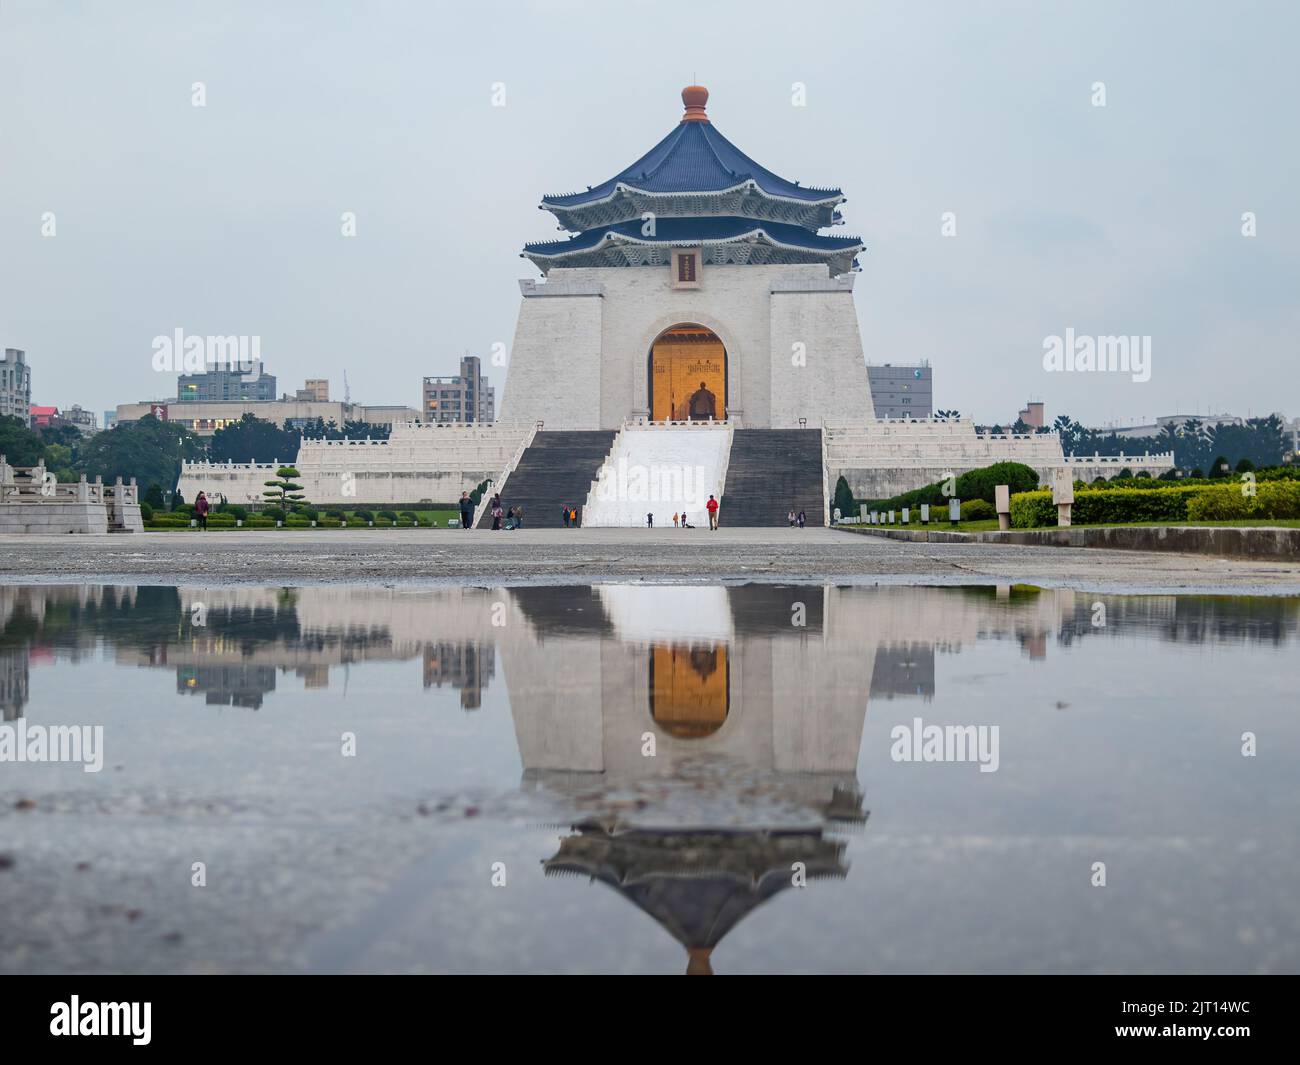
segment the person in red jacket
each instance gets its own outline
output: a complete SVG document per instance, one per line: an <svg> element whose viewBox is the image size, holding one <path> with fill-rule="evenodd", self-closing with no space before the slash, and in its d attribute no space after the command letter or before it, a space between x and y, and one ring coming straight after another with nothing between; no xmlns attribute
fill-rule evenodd
<svg viewBox="0 0 1300 1065"><path fill-rule="evenodd" d="M194 506L194 512L197 518L200 529L206 530L208 513L210 508L209 502L204 492L200 491L196 499Z"/></svg>
<svg viewBox="0 0 1300 1065"><path fill-rule="evenodd" d="M716 530L718 527L718 516L719 504L712 494L710 495L706 507L708 513L710 530Z"/></svg>

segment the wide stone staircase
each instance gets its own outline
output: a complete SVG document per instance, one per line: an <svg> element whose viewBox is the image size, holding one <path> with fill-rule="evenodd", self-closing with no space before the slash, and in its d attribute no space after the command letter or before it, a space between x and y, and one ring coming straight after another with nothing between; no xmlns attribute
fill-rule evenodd
<svg viewBox="0 0 1300 1065"><path fill-rule="evenodd" d="M820 429L736 429L733 437L720 512L720 525L735 527L767 527L788 525L788 512L805 511L808 526L824 526L823 475Z"/></svg>
<svg viewBox="0 0 1300 1065"><path fill-rule="evenodd" d="M705 504L710 495L721 497L730 445L730 428L712 423L628 427L622 430L608 456L609 475L593 489L582 517L584 527L644 527L650 512L657 526L671 527L673 514L685 513L696 528L707 524Z"/></svg>
<svg viewBox="0 0 1300 1065"><path fill-rule="evenodd" d="M503 507L524 506L524 528L554 528L563 526L562 507L567 504L578 509L580 522L585 501L617 434L615 430L587 431L538 431L501 490ZM476 527L491 528L490 508L485 508Z"/></svg>

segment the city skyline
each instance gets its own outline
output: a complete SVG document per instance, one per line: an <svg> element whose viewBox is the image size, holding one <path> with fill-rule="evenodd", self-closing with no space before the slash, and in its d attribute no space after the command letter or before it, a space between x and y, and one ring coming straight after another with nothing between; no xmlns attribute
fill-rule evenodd
<svg viewBox="0 0 1300 1065"><path fill-rule="evenodd" d="M867 241L855 298L868 363L930 361L936 372L935 406L1003 424L1029 395L1087 424L1139 424L1170 413L1289 414L1300 408L1300 381L1290 369L1297 327L1297 213L1285 186L1298 149L1275 131L1274 109L1300 87L1283 51L1294 14L1265 6L1249 21L1205 5L1133 12L1112 4L972 11L845 10L813 62L792 59L763 25L783 8L748 4L742 26L735 7L620 10L593 24L572 4L559 30L547 5L442 12L401 5L355 18L339 5L296 11L153 4L83 11L9 2L0 13L7 143L0 341L28 353L36 403L101 410L174 391L150 366L151 338L181 328L196 334L260 336L267 366L285 381L350 376L358 402L414 404L422 377L453 374L464 351L481 355L503 398L506 366L492 365L494 345L512 346L520 278L538 276L519 250L555 232L537 197L617 172L676 122L679 86L695 79L711 87L711 116L733 141L794 181L844 186L846 232ZM1043 372L1044 340L1067 332L1152 337L1151 379ZM621 32L679 58L633 86L600 42ZM1241 235L1249 211L1257 235Z"/></svg>

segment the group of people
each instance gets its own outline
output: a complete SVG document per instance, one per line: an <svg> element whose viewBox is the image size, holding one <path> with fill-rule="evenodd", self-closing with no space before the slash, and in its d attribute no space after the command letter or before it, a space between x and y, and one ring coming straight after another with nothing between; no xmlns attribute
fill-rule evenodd
<svg viewBox="0 0 1300 1065"><path fill-rule="evenodd" d="M719 504L713 495L710 495L706 507L710 530L716 530L718 526L718 520ZM674 512L672 520L674 528L695 528L688 521L687 513L684 509L681 513ZM654 514L651 512L646 515L647 527L654 528Z"/></svg>
<svg viewBox="0 0 1300 1065"><path fill-rule="evenodd" d="M792 509L788 515L789 526L794 527L796 526L802 529L806 527L806 513L803 509L796 514Z"/></svg>
<svg viewBox="0 0 1300 1065"><path fill-rule="evenodd" d="M524 508L519 504L505 509L499 494L494 494L489 501L488 511L491 521L491 530L509 530L522 529L524 525ZM474 504L467 492L463 492L459 504L461 528L467 529L473 526Z"/></svg>
<svg viewBox="0 0 1300 1065"><path fill-rule="evenodd" d="M490 498L488 510L492 530L510 530L523 528L524 514L522 504L505 508L498 493ZM474 504L467 492L463 492L459 504L461 528L472 528L474 513ZM562 505L562 519L564 527L576 527L580 524L578 508L566 503ZM711 494L705 506L708 516L710 530L718 529L719 503ZM683 510L672 515L673 527L686 529L696 527L689 523L687 513ZM654 528L654 513L646 514L647 527ZM803 528L805 520L804 511L798 514L798 525ZM794 526L796 519L793 510L790 515L790 524Z"/></svg>

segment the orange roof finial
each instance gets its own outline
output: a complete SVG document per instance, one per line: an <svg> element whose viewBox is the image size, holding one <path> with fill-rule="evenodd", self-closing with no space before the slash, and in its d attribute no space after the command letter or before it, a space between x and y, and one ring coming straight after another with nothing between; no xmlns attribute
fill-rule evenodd
<svg viewBox="0 0 1300 1065"><path fill-rule="evenodd" d="M710 122L705 109L709 95L707 88L699 85L691 85L683 89L681 95L685 110L682 122L693 121Z"/></svg>

